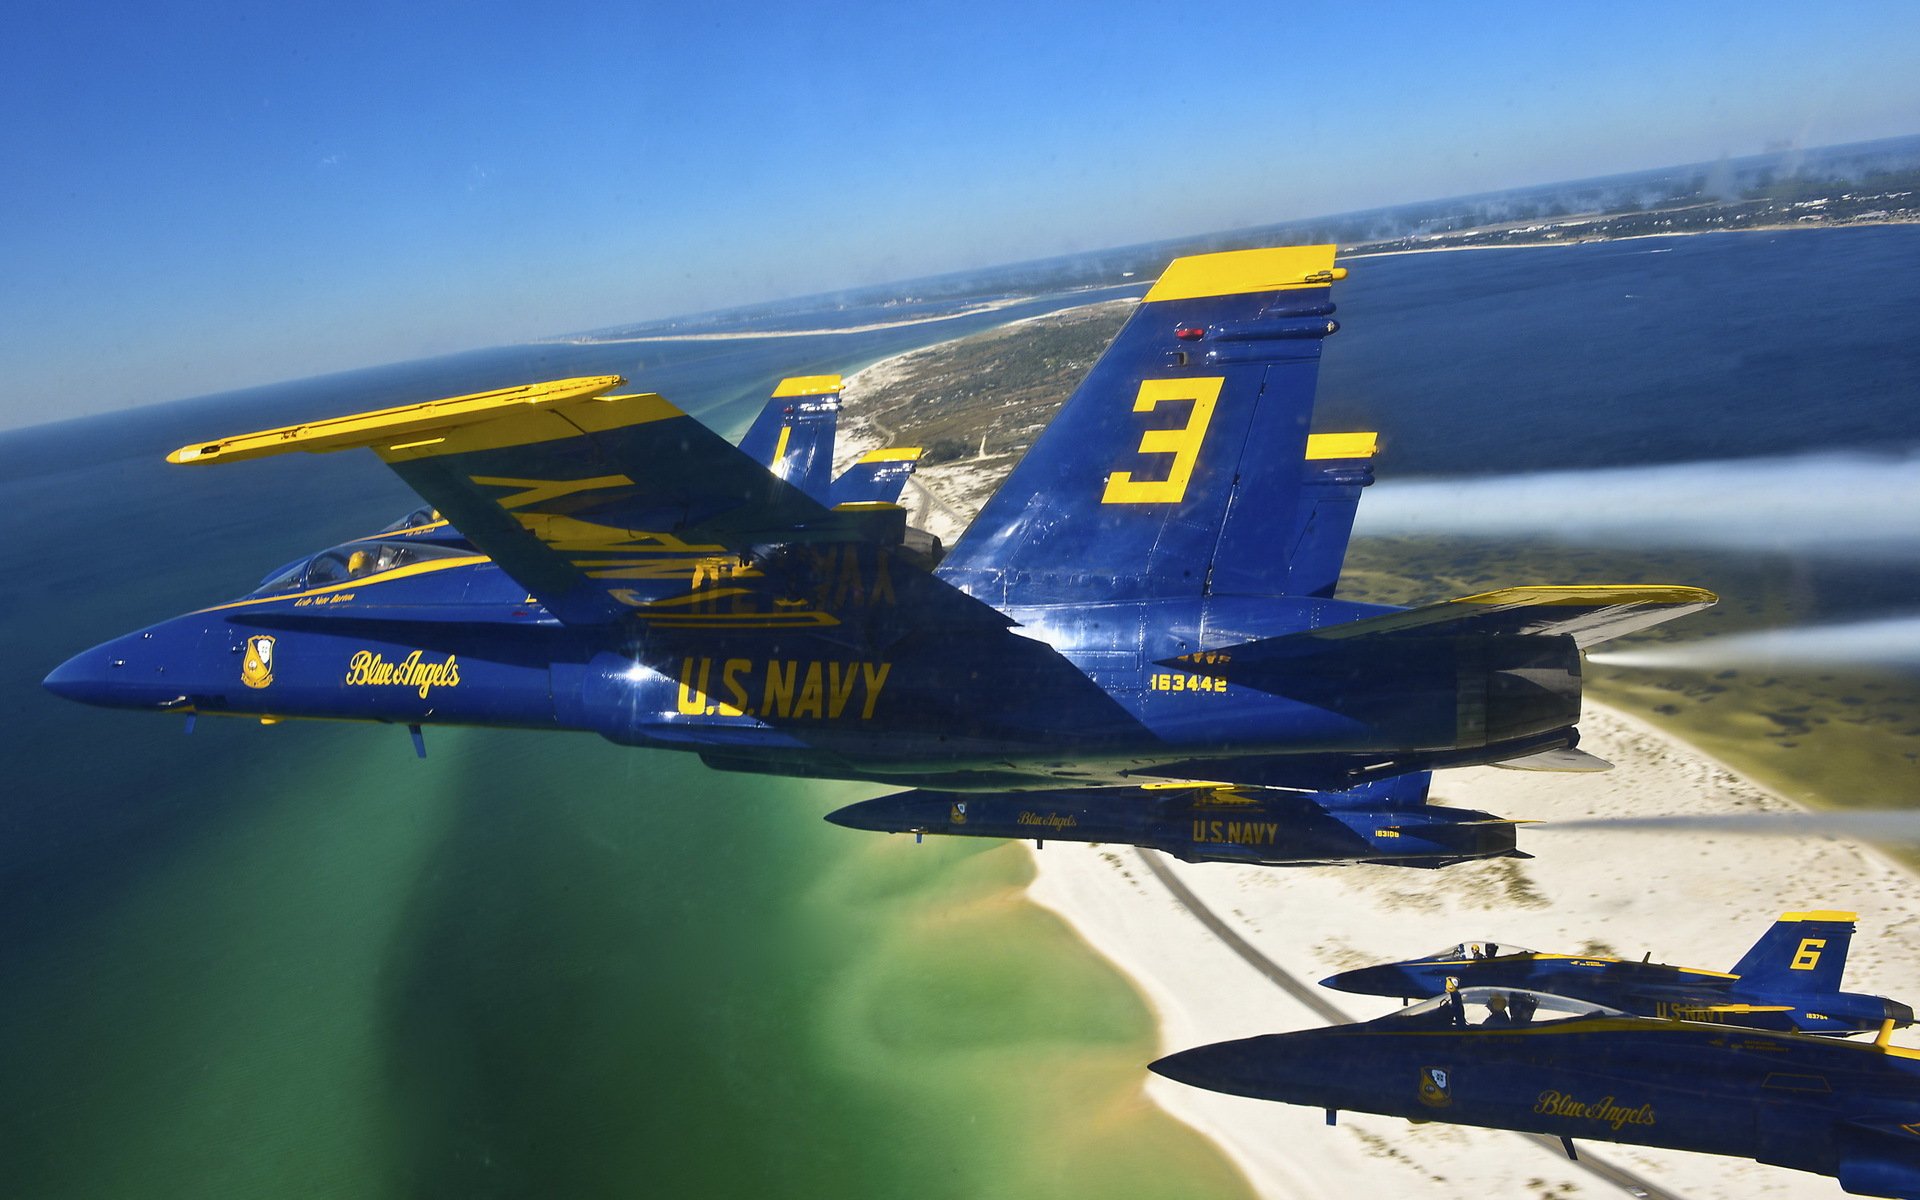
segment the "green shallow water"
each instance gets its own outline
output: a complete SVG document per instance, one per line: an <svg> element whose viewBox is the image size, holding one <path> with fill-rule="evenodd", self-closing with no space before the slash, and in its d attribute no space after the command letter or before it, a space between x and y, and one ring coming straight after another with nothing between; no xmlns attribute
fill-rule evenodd
<svg viewBox="0 0 1920 1200"><path fill-rule="evenodd" d="M1216 1150L1143 1100L1144 1065L1156 1051L1151 1017L1138 995L1052 916L1022 899L1031 866L1018 847L915 844L834 828L820 815L873 789L716 774L690 756L621 749L589 736L430 730L425 763L394 728L202 720L191 738L171 718L83 709L43 693L39 676L85 644L235 593L283 559L374 526L409 506L408 495L375 464L342 456L197 474L160 468L156 453L232 420L205 406L113 426L92 422L0 438L0 503L32 517L5 526L1 551L32 568L0 576L0 615L11 647L0 663L9 787L0 818L0 1195L10 1196L1172 1196L1245 1195L1245 1184Z"/></svg>
<svg viewBox="0 0 1920 1200"><path fill-rule="evenodd" d="M112 902L15 967L9 996L7 1102L9 1194L24 1195L904 1195L1236 1195L1238 1178L1202 1141L1143 1102L1138 1088L1155 1040L1144 1004L1054 918L1021 897L1031 868L1020 849L936 846L850 836L817 818L857 789L713 775L688 758L621 750L586 738L464 732L432 738L429 763L416 763L399 732L219 724L194 736L195 753L281 777L207 824Z"/></svg>

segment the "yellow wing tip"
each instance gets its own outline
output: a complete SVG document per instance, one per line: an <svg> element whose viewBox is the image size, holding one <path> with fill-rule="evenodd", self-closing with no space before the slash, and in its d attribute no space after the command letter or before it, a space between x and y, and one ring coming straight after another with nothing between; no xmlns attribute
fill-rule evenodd
<svg viewBox="0 0 1920 1200"><path fill-rule="evenodd" d="M1784 913L1779 919L1783 922L1800 922L1807 921L1830 922L1858 922L1858 913L1835 910L1812 910L1810 911Z"/></svg>
<svg viewBox="0 0 1920 1200"><path fill-rule="evenodd" d="M1719 597L1709 590L1685 585L1535 585L1510 587L1459 598L1450 603L1511 606L1528 605L1604 606L1627 605L1694 605L1709 606L1718 602Z"/></svg>
<svg viewBox="0 0 1920 1200"><path fill-rule="evenodd" d="M1306 456L1307 460L1331 460L1373 458L1378 452L1378 432L1356 432L1358 433L1313 434L1308 437Z"/></svg>
<svg viewBox="0 0 1920 1200"><path fill-rule="evenodd" d="M1146 302L1186 299L1325 286L1346 276L1346 269L1334 265L1336 245L1273 247L1181 257L1172 260L1145 297Z"/></svg>
<svg viewBox="0 0 1920 1200"><path fill-rule="evenodd" d="M358 413L187 444L166 457L173 464L192 464L219 461L240 461L294 451L320 452L370 445L382 440L487 419L516 406L552 406L599 396L627 382L619 375L578 377L535 383Z"/></svg>
<svg viewBox="0 0 1920 1200"><path fill-rule="evenodd" d="M843 389L843 377L837 374L788 377L782 379L772 394L773 398L784 398L829 395L838 395Z"/></svg>
<svg viewBox="0 0 1920 1200"><path fill-rule="evenodd" d="M923 453L923 448L919 447L880 448L864 454L856 461L860 463L873 463L906 461L910 462L917 461Z"/></svg>

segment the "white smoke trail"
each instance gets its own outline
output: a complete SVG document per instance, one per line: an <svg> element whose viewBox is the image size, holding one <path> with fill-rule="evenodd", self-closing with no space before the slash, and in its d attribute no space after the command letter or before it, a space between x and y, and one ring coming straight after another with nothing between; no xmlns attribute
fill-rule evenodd
<svg viewBox="0 0 1920 1200"><path fill-rule="evenodd" d="M1759 813L1625 818L1600 818L1541 822L1529 827L1529 832L1723 833L1747 836L1813 837L1851 837L1883 842L1920 843L1920 811L1896 810L1863 810L1842 812Z"/></svg>
<svg viewBox="0 0 1920 1200"><path fill-rule="evenodd" d="M1920 615L1732 634L1682 644L1590 653L1589 661L1606 666L1705 670L1732 667L1789 669L1834 666L1920 667Z"/></svg>
<svg viewBox="0 0 1920 1200"><path fill-rule="evenodd" d="M1920 455L1910 450L1898 454L1834 453L1623 468L1539 473L1489 478L1385 481L1370 490L1360 506L1355 533L1362 535L1462 534L1505 538L1542 537L1560 541L1655 547L1698 547L1867 558L1908 557L1920 551Z"/></svg>

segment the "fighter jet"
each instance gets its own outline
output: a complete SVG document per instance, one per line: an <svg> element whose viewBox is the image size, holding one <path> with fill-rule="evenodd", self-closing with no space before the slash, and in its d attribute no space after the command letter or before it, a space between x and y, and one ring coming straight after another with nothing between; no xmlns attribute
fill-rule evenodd
<svg viewBox="0 0 1920 1200"><path fill-rule="evenodd" d="M1308 866L1358 863L1433 868L1484 857L1531 857L1516 848L1514 823L1484 812L1427 803L1430 773L1424 772L1368 783L1340 792L1288 792L1209 784L1148 784L1130 792L1114 788L1059 789L998 795L921 789L857 803L827 814L827 821L857 829L925 834L1119 844L1155 848L1188 862L1217 861L1279 866Z"/></svg>
<svg viewBox="0 0 1920 1200"><path fill-rule="evenodd" d="M1910 1006L1887 998L1839 990L1857 916L1850 912L1812 911L1785 913L1728 973L1596 955L1541 953L1505 943L1465 942L1427 957L1342 972L1321 981L1324 986L1354 993L1406 997L1441 996L1449 985L1529 988L1592 1001L1640 1015L1822 1034L1850 1034L1878 1030L1888 1019L1901 1028L1914 1023Z"/></svg>
<svg viewBox="0 0 1920 1200"><path fill-rule="evenodd" d="M1920 1052L1888 1045L1889 1021L1873 1044L1632 1015L1588 1002L1522 990L1465 988L1368 1022L1223 1042L1178 1052L1151 1064L1154 1073L1207 1090L1326 1109L1329 1125L1345 1110L1558 1136L1573 1155L1575 1138L1655 1146L1731 1156L1838 1178L1849 1193L1920 1198Z"/></svg>
<svg viewBox="0 0 1920 1200"><path fill-rule="evenodd" d="M1152 782L1232 784L1240 819L1206 826L1208 845L1242 844L1305 810L1323 844L1348 810L1390 813L1357 842L1448 825L1444 858L1510 851L1510 836L1427 809L1423 779L1336 800L1356 787L1454 765L1593 766L1575 747L1584 647L1707 607L1711 593L1677 585L1514 587L1408 610L1333 598L1360 491L1371 479L1374 433L1309 433L1318 360L1332 321L1333 246L1214 253L1174 260L1079 387L951 551L913 530L877 480L823 482L838 380L800 376L738 448L659 396L605 376L529 384L190 443L169 460L193 468L289 453L370 449L420 495L425 508L387 530L295 560L244 594L83 651L46 677L50 690L95 705L256 719L349 719L411 727L442 723L593 732L621 744L693 751L715 769L860 780L1058 805L1096 797L1123 823L1163 811Z"/></svg>

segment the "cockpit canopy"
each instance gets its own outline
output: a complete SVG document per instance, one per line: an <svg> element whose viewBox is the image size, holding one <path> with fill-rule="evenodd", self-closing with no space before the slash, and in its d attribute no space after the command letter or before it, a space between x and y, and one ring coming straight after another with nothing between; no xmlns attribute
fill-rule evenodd
<svg viewBox="0 0 1920 1200"><path fill-rule="evenodd" d="M1489 941L1465 941L1439 950L1425 957L1434 960L1446 961L1453 960L1466 960L1471 961L1516 955L1530 955L1538 952L1512 943Z"/></svg>
<svg viewBox="0 0 1920 1200"><path fill-rule="evenodd" d="M440 522L442 518L438 510L430 506L421 506L380 529L378 533L382 534L417 529Z"/></svg>
<svg viewBox="0 0 1920 1200"><path fill-rule="evenodd" d="M282 568L268 577L256 591L269 593L315 588L372 576L425 560L472 554L471 550L426 542L387 540L360 540L331 548Z"/></svg>
<svg viewBox="0 0 1920 1200"><path fill-rule="evenodd" d="M1523 989L1487 987L1469 987L1435 996L1379 1019L1387 1022L1406 1021L1418 1024L1464 1027L1528 1027L1599 1016L1627 1016L1620 1010L1579 999Z"/></svg>

